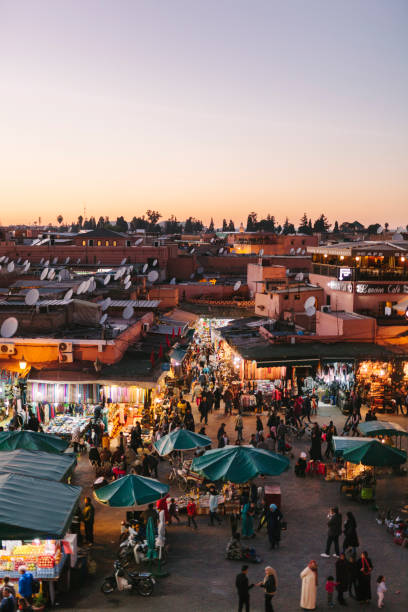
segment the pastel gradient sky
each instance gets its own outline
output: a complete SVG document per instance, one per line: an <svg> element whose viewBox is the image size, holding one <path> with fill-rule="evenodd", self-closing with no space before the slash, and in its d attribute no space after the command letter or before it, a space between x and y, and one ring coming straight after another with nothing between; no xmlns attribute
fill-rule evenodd
<svg viewBox="0 0 408 612"><path fill-rule="evenodd" d="M165 219L172 213L182 220L191 214L208 222L211 214L218 224L225 217L239 223L252 210L297 222L305 210L314 218L324 211L331 219L408 224L408 1L399 0L0 0L0 221L9 222L53 221L60 212L67 221L78 218L86 205L87 215L131 218L151 207L160 210Z"/></svg>

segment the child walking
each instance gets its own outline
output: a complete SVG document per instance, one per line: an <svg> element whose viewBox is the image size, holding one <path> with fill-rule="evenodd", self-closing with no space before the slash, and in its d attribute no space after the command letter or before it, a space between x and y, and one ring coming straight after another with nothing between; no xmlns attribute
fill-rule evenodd
<svg viewBox="0 0 408 612"><path fill-rule="evenodd" d="M327 602L329 607L332 608L334 607L333 597L335 588L337 584L334 580L334 576L329 576L327 579L325 587L327 594Z"/></svg>
<svg viewBox="0 0 408 612"><path fill-rule="evenodd" d="M378 604L378 608L383 608L384 606L384 599L385 593L387 589L384 576L380 575L377 579L377 590Z"/></svg>

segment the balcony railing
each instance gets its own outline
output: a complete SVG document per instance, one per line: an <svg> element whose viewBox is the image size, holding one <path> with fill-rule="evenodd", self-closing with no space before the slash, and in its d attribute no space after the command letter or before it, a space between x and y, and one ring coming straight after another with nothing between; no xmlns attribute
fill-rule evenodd
<svg viewBox="0 0 408 612"><path fill-rule="evenodd" d="M376 268L352 268L352 278L349 280L360 281L408 281L408 270L401 268L386 269ZM312 263L312 273L332 277L337 279L339 278L338 269L347 267L346 265L342 266L333 265Z"/></svg>

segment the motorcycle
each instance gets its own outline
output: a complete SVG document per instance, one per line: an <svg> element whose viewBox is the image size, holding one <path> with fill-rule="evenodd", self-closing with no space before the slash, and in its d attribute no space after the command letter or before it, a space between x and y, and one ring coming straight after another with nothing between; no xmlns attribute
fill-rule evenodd
<svg viewBox="0 0 408 612"><path fill-rule="evenodd" d="M139 535L132 527L129 527L127 537L120 544L118 556L121 561L130 561L134 560L137 564L148 561L149 559L147 555L148 551L148 546L146 541L142 538ZM163 565L167 560L167 550L166 546L160 546L158 549L158 558Z"/></svg>
<svg viewBox="0 0 408 612"><path fill-rule="evenodd" d="M128 571L124 565L118 560L114 562L114 575L106 577L101 587L101 591L106 595L110 594L116 590L121 591L135 592L144 597L151 596L153 592L155 581L151 573L145 572L134 572Z"/></svg>

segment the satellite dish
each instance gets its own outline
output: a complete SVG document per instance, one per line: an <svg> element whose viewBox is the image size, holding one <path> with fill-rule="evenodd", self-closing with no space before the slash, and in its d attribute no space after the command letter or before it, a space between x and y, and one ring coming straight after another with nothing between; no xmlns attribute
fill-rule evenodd
<svg viewBox="0 0 408 612"><path fill-rule="evenodd" d="M124 284L124 289L127 290L131 287L131 282L130 280L128 281Z"/></svg>
<svg viewBox="0 0 408 612"><path fill-rule="evenodd" d="M40 280L45 280L48 274L48 268L44 268L42 271L40 276Z"/></svg>
<svg viewBox="0 0 408 612"><path fill-rule="evenodd" d="M210 243L214 243L215 239L213 238L211 238L210 241Z"/></svg>
<svg viewBox="0 0 408 612"><path fill-rule="evenodd" d="M146 264L144 264L142 271L143 274L147 272L148 266L147 262Z"/></svg>
<svg viewBox="0 0 408 612"><path fill-rule="evenodd" d="M99 258L97 261L97 265L100 265L101 264L101 260Z"/></svg>
<svg viewBox="0 0 408 612"><path fill-rule="evenodd" d="M393 234L392 239L393 242L399 242L403 241L403 235L401 233L397 232Z"/></svg>
<svg viewBox="0 0 408 612"><path fill-rule="evenodd" d="M39 291L36 289L30 289L26 295L25 298L25 304L31 306L36 304L39 298Z"/></svg>
<svg viewBox="0 0 408 612"><path fill-rule="evenodd" d="M158 262L158 260L156 259L154 259L152 266L155 267L157 266Z"/></svg>
<svg viewBox="0 0 408 612"><path fill-rule="evenodd" d="M16 332L18 328L18 320L14 317L9 317L2 323L0 331L1 337L5 338L9 338L13 336Z"/></svg>
<svg viewBox="0 0 408 612"><path fill-rule="evenodd" d="M44 264L44 267L48 267L50 263L49 259L48 261L47 259Z"/></svg>
<svg viewBox="0 0 408 612"><path fill-rule="evenodd" d="M295 249L293 248L290 249L290 253L291 255L295 254Z"/></svg>
<svg viewBox="0 0 408 612"><path fill-rule="evenodd" d="M83 289L82 293L86 293L90 288L90 279L83 281Z"/></svg>
<svg viewBox="0 0 408 612"><path fill-rule="evenodd" d="M126 258L123 258L120 264L122 266L126 264Z"/></svg>
<svg viewBox="0 0 408 612"><path fill-rule="evenodd" d="M201 265L199 268L198 266L197 273L199 274L203 274L204 270L204 269Z"/></svg>
<svg viewBox="0 0 408 612"><path fill-rule="evenodd" d="M189 251L190 254L193 254L195 252L195 248L193 246Z"/></svg>
<svg viewBox="0 0 408 612"><path fill-rule="evenodd" d="M315 308L316 300L317 299L313 296L309 296L311 297L307 298L304 304L306 310L311 307Z"/></svg>
<svg viewBox="0 0 408 612"><path fill-rule="evenodd" d="M32 264L28 261L27 261L24 266L24 272L27 272L29 269L31 265Z"/></svg>
<svg viewBox="0 0 408 612"><path fill-rule="evenodd" d="M21 259L23 258L19 257L16 262L18 265L21 263Z"/></svg>
<svg viewBox="0 0 408 612"><path fill-rule="evenodd" d="M115 273L113 277L114 280L118 280L119 279L121 275L120 268L119 268Z"/></svg>
<svg viewBox="0 0 408 612"><path fill-rule="evenodd" d="M262 257L264 254L264 250L262 247L259 252L259 256Z"/></svg>
<svg viewBox="0 0 408 612"><path fill-rule="evenodd" d="M152 270L148 273L147 277L149 282L154 283L159 278L159 274L156 270Z"/></svg>
<svg viewBox="0 0 408 612"><path fill-rule="evenodd" d="M87 283L86 281L82 281L78 287L76 293L77 291L77 295L79 295L86 292Z"/></svg>
<svg viewBox="0 0 408 612"><path fill-rule="evenodd" d="M240 289L241 285L241 281L237 281L234 285L234 292L238 291Z"/></svg>
<svg viewBox="0 0 408 612"><path fill-rule="evenodd" d="M193 280L195 276L195 275L194 271L190 276L190 279Z"/></svg>
<svg viewBox="0 0 408 612"><path fill-rule="evenodd" d="M134 308L130 305L129 305L125 307L122 313L123 318L126 320L128 320L133 317L134 313Z"/></svg>
<svg viewBox="0 0 408 612"><path fill-rule="evenodd" d="M73 289L69 289L65 294L63 299L66 301L71 300L71 299L73 295Z"/></svg>
<svg viewBox="0 0 408 612"><path fill-rule="evenodd" d="M306 254L306 249L302 249L302 253L303 255Z"/></svg>
<svg viewBox="0 0 408 612"><path fill-rule="evenodd" d="M222 247L218 250L218 254L222 254L224 250L224 248Z"/></svg>
<svg viewBox="0 0 408 612"><path fill-rule="evenodd" d="M9 258L7 255L4 260L4 263L8 263L9 259Z"/></svg>
<svg viewBox="0 0 408 612"><path fill-rule="evenodd" d="M382 226L379 226L377 230L377 234L379 234L383 233L384 229Z"/></svg>
<svg viewBox="0 0 408 612"><path fill-rule="evenodd" d="M49 280L53 280L55 277L55 271L54 269L50 269L48 274L48 278Z"/></svg>
<svg viewBox="0 0 408 612"><path fill-rule="evenodd" d="M1 256L0 259L0 263L3 263L4 259L5 261L5 256Z"/></svg>
<svg viewBox="0 0 408 612"><path fill-rule="evenodd" d="M176 278L174 277L170 280L170 284L173 285L177 284L176 283Z"/></svg>
<svg viewBox="0 0 408 612"><path fill-rule="evenodd" d="M109 283L111 279L111 275L109 274L107 274L104 279L103 282L103 283L105 286Z"/></svg>
<svg viewBox="0 0 408 612"><path fill-rule="evenodd" d="M392 312L392 308L389 306L385 306L384 312L385 316L391 316Z"/></svg>
<svg viewBox="0 0 408 612"><path fill-rule="evenodd" d="M316 308L313 306L306 308L306 310L305 311L307 316L310 317L314 316L314 315L316 312Z"/></svg>
<svg viewBox="0 0 408 612"><path fill-rule="evenodd" d="M70 279L70 275L68 270L64 268L62 269L61 269L58 275L59 281L68 280Z"/></svg>
<svg viewBox="0 0 408 612"><path fill-rule="evenodd" d="M124 281L125 284L129 282L131 279L130 275L128 274L129 275L125 276Z"/></svg>
<svg viewBox="0 0 408 612"><path fill-rule="evenodd" d="M108 316L105 312L105 315L104 313L100 319L99 323L102 324L104 324L106 321L108 317Z"/></svg>
<svg viewBox="0 0 408 612"><path fill-rule="evenodd" d="M81 258L78 258L77 260L77 264L80 264L81 262Z"/></svg>
<svg viewBox="0 0 408 612"><path fill-rule="evenodd" d="M101 303L101 307L102 311L104 311L110 306L111 302L112 301L110 297L106 297Z"/></svg>
<svg viewBox="0 0 408 612"><path fill-rule="evenodd" d="M41 266L44 262L44 258L41 258L40 262L39 262Z"/></svg>
<svg viewBox="0 0 408 612"><path fill-rule="evenodd" d="M9 272L13 272L15 268L15 265L13 261L9 262L11 263L8 263L7 267L7 271Z"/></svg>
<svg viewBox="0 0 408 612"><path fill-rule="evenodd" d="M68 257L70 256L66 257L65 262L65 264L68 264L70 261L70 257Z"/></svg>
<svg viewBox="0 0 408 612"><path fill-rule="evenodd" d="M302 249L299 247L296 252L298 254L300 254Z"/></svg>
<svg viewBox="0 0 408 612"><path fill-rule="evenodd" d="M143 241L143 238L140 238L135 241L135 246L139 246Z"/></svg>
<svg viewBox="0 0 408 612"><path fill-rule="evenodd" d="M304 277L304 275L301 271L300 273L297 273L295 277L295 280L300 281L302 281Z"/></svg>
<svg viewBox="0 0 408 612"><path fill-rule="evenodd" d="M54 257L53 262L54 265L58 263L58 257Z"/></svg>

